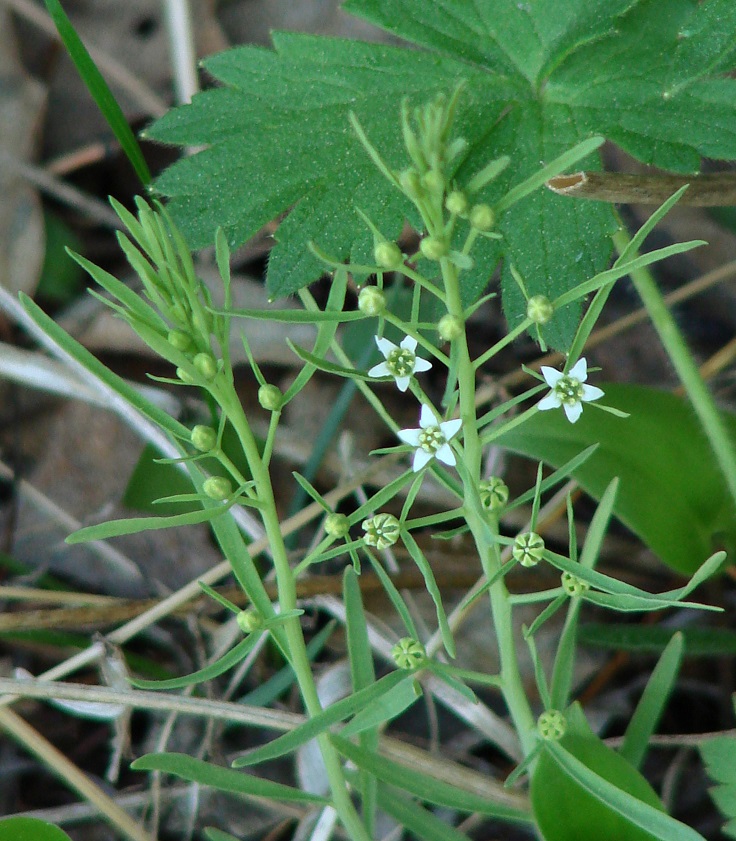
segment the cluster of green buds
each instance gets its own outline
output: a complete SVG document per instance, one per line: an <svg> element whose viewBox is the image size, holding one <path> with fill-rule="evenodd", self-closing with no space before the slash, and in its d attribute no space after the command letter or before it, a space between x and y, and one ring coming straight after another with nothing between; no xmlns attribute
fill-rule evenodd
<svg viewBox="0 0 736 841"><path fill-rule="evenodd" d="M387 548L395 544L398 540L400 536L400 524L398 519L393 515L389 513L379 513L363 522L362 527L365 532L365 543L380 550Z"/></svg>
<svg viewBox="0 0 736 841"><path fill-rule="evenodd" d="M480 482L479 487L479 494L482 507L486 510L495 513L504 509L509 499L509 489L506 483L500 477L491 477Z"/></svg>
<svg viewBox="0 0 736 841"><path fill-rule="evenodd" d="M544 539L534 532L529 532L518 535L513 543L512 554L513 558L521 565L528 568L536 566L543 558L545 546Z"/></svg>
<svg viewBox="0 0 736 841"><path fill-rule="evenodd" d="M391 656L394 662L399 669L410 671L416 670L424 666L427 660L427 654L425 649L421 642L411 637L403 637L399 642L394 645L391 651Z"/></svg>
<svg viewBox="0 0 736 841"><path fill-rule="evenodd" d="M565 735L567 728L567 721L563 713L555 709L551 709L543 712L539 717L537 721L537 731L540 737L545 741L558 741Z"/></svg>

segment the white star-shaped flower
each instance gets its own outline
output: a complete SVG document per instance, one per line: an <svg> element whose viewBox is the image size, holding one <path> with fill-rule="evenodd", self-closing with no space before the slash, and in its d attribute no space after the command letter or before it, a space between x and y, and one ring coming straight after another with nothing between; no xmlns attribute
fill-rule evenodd
<svg viewBox="0 0 736 841"><path fill-rule="evenodd" d="M385 338L376 337L375 342L386 360L369 370L368 375L372 377L379 377L390 376L394 378L400 391L405 392L408 388L411 376L417 372L428 371L432 366L430 362L422 358L416 356L415 352L417 345L417 340L409 336L405 337L399 346Z"/></svg>
<svg viewBox="0 0 736 841"><path fill-rule="evenodd" d="M421 408L420 427L418 428L400 430L397 434L401 441L416 448L412 465L413 472L418 472L434 457L446 464L452 466L456 465L456 458L448 442L457 434L462 424L461 419L456 419L438 423L433 410L429 405L423 404Z"/></svg>
<svg viewBox="0 0 736 841"><path fill-rule="evenodd" d="M541 372L547 384L552 390L538 404L538 409L543 411L555 408L563 407L568 420L572 423L576 422L582 414L584 402L595 401L605 394L599 387L584 384L587 379L587 363L585 358L580 358L567 374L546 366L541 366Z"/></svg>

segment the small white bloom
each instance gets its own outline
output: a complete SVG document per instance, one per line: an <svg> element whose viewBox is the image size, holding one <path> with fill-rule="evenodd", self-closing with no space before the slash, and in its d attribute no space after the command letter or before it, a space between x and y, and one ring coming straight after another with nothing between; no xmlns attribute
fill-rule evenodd
<svg viewBox="0 0 736 841"><path fill-rule="evenodd" d="M417 345L417 340L407 335L398 346L385 338L375 337L376 343L386 361L375 366L369 370L368 375L372 377L390 376L394 378L400 391L405 392L408 388L411 376L415 373L429 370L432 366L430 362L422 358L416 356L415 352Z"/></svg>
<svg viewBox="0 0 736 841"><path fill-rule="evenodd" d="M434 457L446 464L452 466L456 465L456 458L448 442L458 433L462 423L460 419L449 420L438 424L433 410L429 405L423 404L421 408L420 427L418 428L400 430L397 434L401 441L416 448L412 466L413 472L418 472Z"/></svg>
<svg viewBox="0 0 736 841"><path fill-rule="evenodd" d="M572 423L576 422L582 414L583 408L582 403L594 401L602 397L604 393L600 388L584 384L587 379L587 365L586 360L583 356L566 374L545 366L541 366L541 372L547 384L551 388L551 392L538 403L538 408L543 411L555 408L563 407L568 420Z"/></svg>

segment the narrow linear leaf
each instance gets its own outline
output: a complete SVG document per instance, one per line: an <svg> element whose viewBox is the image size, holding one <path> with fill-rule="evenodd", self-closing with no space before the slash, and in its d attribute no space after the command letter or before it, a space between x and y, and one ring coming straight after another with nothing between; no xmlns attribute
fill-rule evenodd
<svg viewBox="0 0 736 841"><path fill-rule="evenodd" d="M139 145L121 109L100 72L74 29L59 0L45 0L46 7L82 79L125 153L143 185L151 183L151 176Z"/></svg>
<svg viewBox="0 0 736 841"><path fill-rule="evenodd" d="M636 768L640 767L646 754L651 737L654 733L674 687L682 660L684 648L683 634L675 633L664 651L650 677L643 694L626 729L620 754Z"/></svg>
<svg viewBox="0 0 736 841"><path fill-rule="evenodd" d="M151 517L123 519L86 527L78 530L67 537L65 542L70 545L139 533L144 531L161 529L207 522L219 517L228 510L228 506L221 505L215 508L209 508L177 515L162 517Z"/></svg>
<svg viewBox="0 0 736 841"><path fill-rule="evenodd" d="M359 379L368 381L376 379L356 369L342 366L328 361L316 355L305 350L287 339L287 344L294 353L301 359L323 372L352 379Z"/></svg>
<svg viewBox="0 0 736 841"><path fill-rule="evenodd" d="M340 323L357 321L366 319L368 316L359 311L332 311L285 309L234 309L227 310L212 308L211 313L232 317L249 318L261 321L275 321L285 323L311 324L320 323Z"/></svg>
<svg viewBox="0 0 736 841"><path fill-rule="evenodd" d="M341 735L347 738L360 734L392 721L413 705L422 694L421 686L417 681L409 679L394 687L369 706L359 711L341 731Z"/></svg>
<svg viewBox="0 0 736 841"><path fill-rule="evenodd" d="M381 808L409 831L414 837L423 841L469 841L468 836L441 820L431 812L387 786L381 786L378 790L378 802Z"/></svg>
<svg viewBox="0 0 736 841"><path fill-rule="evenodd" d="M131 763L131 769L138 771L159 771L173 775L185 780L212 787L219 790L279 800L324 804L329 802L326 798L285 785L260 778L245 772L241 772L208 763L183 754L176 753L147 754Z"/></svg>
<svg viewBox="0 0 736 841"><path fill-rule="evenodd" d="M176 689L204 682L219 676L239 663L249 654L259 639L260 634L254 633L239 642L228 652L215 662L195 672L185 676L164 680L152 680L130 679L130 683L135 687L141 689Z"/></svg>

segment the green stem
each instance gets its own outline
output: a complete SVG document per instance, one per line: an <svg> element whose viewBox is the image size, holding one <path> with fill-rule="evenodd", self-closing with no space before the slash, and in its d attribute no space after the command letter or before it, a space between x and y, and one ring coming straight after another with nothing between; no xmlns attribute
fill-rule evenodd
<svg viewBox="0 0 736 841"><path fill-rule="evenodd" d="M281 613L292 611L297 606L296 581L291 568L282 534L269 471L259 452L257 444L234 389L230 387L218 396L221 407L233 426L244 450L260 499L264 504L261 515L271 551L278 588L278 599ZM370 841L368 834L351 800L339 756L326 733L317 737L329 782L334 806L352 841ZM324 711L318 696L299 618L294 616L283 623L290 663L298 683L307 714L313 717Z"/></svg>
<svg viewBox="0 0 736 841"><path fill-rule="evenodd" d="M500 670L502 693L525 754L529 754L536 744L535 723L519 670L509 594L503 579L499 578L489 589L492 618L496 634L501 666ZM464 469L462 473L467 501L477 499L481 473L482 443L478 430L475 401L475 367L470 356L465 330L456 341L456 359L460 414L463 424ZM491 579L500 567L500 556L497 543L488 541L487 531L489 527L497 534L498 522L496 517L482 517L479 499L476 504L466 504L467 523L474 538L485 575ZM445 288L448 313L465 322L456 266L444 259L441 264Z"/></svg>
<svg viewBox="0 0 736 841"><path fill-rule="evenodd" d="M630 272L634 285L667 352L711 446L732 498L736 503L736 450L720 413L699 371L698 367L677 326L648 268L640 268ZM631 239L623 230L614 235L615 246L621 253Z"/></svg>

